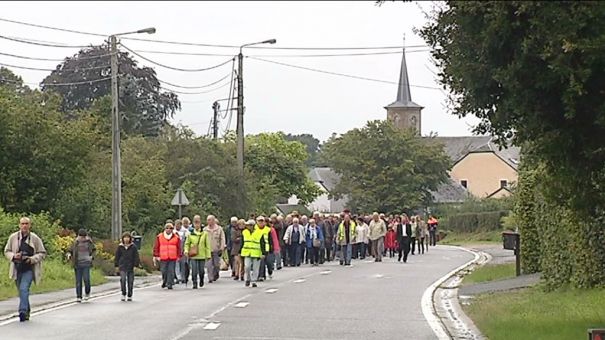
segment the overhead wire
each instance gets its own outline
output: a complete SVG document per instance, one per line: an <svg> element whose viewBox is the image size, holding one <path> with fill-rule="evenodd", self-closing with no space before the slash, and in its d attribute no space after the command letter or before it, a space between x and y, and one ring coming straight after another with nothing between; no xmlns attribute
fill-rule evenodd
<svg viewBox="0 0 605 340"><path fill-rule="evenodd" d="M0 66L10 67L29 70L40 71L52 71L50 72L57 71L83 71L99 69L105 69L110 67L110 65L101 66L84 68L75 68L59 69L41 68L31 67L16 65L8 64L4 63L0 63Z"/></svg>
<svg viewBox="0 0 605 340"><path fill-rule="evenodd" d="M44 86L69 86L86 84L95 83L103 81L109 80L112 78L110 77L105 77L107 78L102 78L94 80L90 80L77 82L59 83L51 83L41 84ZM3 81L16 84L23 83L21 84L36 86L40 85L40 84L28 82L20 82L5 78L1 77L0 76L0 81Z"/></svg>
<svg viewBox="0 0 605 340"><path fill-rule="evenodd" d="M231 58L219 64L205 68L193 69L189 69L179 68L162 64L151 59L145 57L134 51L126 46L125 47L122 43L121 46L122 47L128 51L142 59L147 61L155 65L165 68L178 71L189 72L201 72L211 70L222 66L225 65L234 59L234 57Z"/></svg>
<svg viewBox="0 0 605 340"><path fill-rule="evenodd" d="M73 58L71 57L66 57L62 59L45 58L33 57L18 55L2 52L0 52L0 55L2 55L15 58L28 60L49 61L54 61L63 62L68 58ZM107 53L109 54L104 54L96 56L86 57L77 57L78 60L86 60L97 59L110 56L113 54L111 53Z"/></svg>
<svg viewBox="0 0 605 340"><path fill-rule="evenodd" d="M62 45L55 43L36 42L24 39L0 35L0 39L3 39L21 43L47 47L66 48L87 48L93 46L92 44L90 45Z"/></svg>
<svg viewBox="0 0 605 340"><path fill-rule="evenodd" d="M159 87L165 90L173 92L177 94L190 95L196 95L210 93L225 87L229 85L231 83L225 83L218 87L210 90L197 92L187 92L175 90L169 88L163 87Z"/></svg>
<svg viewBox="0 0 605 340"><path fill-rule="evenodd" d="M186 89L200 89L212 86L228 78L232 74L228 74L223 77L211 83L203 85L197 86L186 86L174 84L157 78L159 82L167 85L179 88Z"/></svg>
<svg viewBox="0 0 605 340"><path fill-rule="evenodd" d="M365 77L329 71L306 67L297 65L289 64L281 62L269 60L253 57L248 57L248 58L261 61L280 65L295 68L321 73L333 75L350 78L356 79L376 82L390 84L398 84L398 82L388 81L384 80ZM431 89L437 90L441 90L440 88L436 87L425 86L417 85L409 85L412 87Z"/></svg>

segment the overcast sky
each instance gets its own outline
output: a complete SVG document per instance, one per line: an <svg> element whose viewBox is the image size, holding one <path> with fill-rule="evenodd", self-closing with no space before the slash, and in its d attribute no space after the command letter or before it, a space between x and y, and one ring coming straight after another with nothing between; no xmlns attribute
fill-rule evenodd
<svg viewBox="0 0 605 340"><path fill-rule="evenodd" d="M275 38L277 42L274 47L328 47L401 46L404 34L406 47L426 44L412 31L426 23L421 9L429 10L431 3L387 3L379 8L370 2L37 2L1 2L0 18L31 22L36 24L108 34L135 30L152 26L157 29L157 34L137 36L151 39L216 44L235 45ZM302 70L246 58L244 63L245 125L246 134L267 131L283 131L296 134L311 133L323 141L334 132L343 133L353 128L362 126L369 120L386 118L385 106L396 100L396 85L348 78ZM244 55L271 55L262 58L305 67L394 82L398 82L402 53L380 55L336 57L279 57L274 55L358 53L363 51L313 51L244 49ZM471 135L471 128L477 121L471 118L459 119L446 110L446 94L438 89L411 87L412 99L423 107L422 135L435 131L441 136ZM218 89L209 93L179 96L184 108L174 116L174 121L190 126L197 134L206 135L212 114L211 104L215 100L229 97L228 79L203 89L181 91L196 92ZM99 44L104 38L55 31L0 22L0 35L76 45ZM438 87L435 77L436 69L426 48L410 47L406 54L410 83L417 86ZM159 79L183 86L199 86L214 82L230 73L230 64L207 72L179 72L155 66ZM78 48L56 48L28 45L1 40L0 52L44 58L60 58L77 53ZM164 64L181 68L204 68L228 60L227 56L188 56L142 53L145 57ZM122 40L124 45L134 50L225 54L234 55L237 49L174 45ZM53 69L57 62L22 60L0 55L0 63ZM29 83L39 83L49 72L11 69ZM143 65L154 66L149 62L136 58ZM235 129L235 114L230 127ZM221 131L226 127L226 120L221 123Z"/></svg>

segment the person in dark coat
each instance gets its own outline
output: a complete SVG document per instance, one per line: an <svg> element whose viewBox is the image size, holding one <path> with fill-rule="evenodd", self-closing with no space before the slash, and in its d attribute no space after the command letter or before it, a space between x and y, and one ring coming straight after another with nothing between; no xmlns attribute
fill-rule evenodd
<svg viewBox="0 0 605 340"><path fill-rule="evenodd" d="M121 301L129 300L127 301L132 301L134 278L134 268L140 266L140 260L138 250L132 241L132 237L129 232L125 232L122 236L122 241L116 251L114 264L117 272L119 272L120 277L121 289L122 292Z"/></svg>

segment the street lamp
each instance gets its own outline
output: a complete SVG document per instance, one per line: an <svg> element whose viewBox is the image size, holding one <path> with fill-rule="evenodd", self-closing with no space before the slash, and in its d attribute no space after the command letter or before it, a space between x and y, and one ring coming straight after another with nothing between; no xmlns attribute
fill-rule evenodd
<svg viewBox="0 0 605 340"><path fill-rule="evenodd" d="M155 28L151 27L135 31L116 34L109 36L111 60L111 85L112 107L112 206L111 235L113 240L119 240L121 236L122 230L121 181L120 134L120 119L118 107L118 62L117 37L130 34L139 34L143 33L152 34L156 32Z"/></svg>
<svg viewBox="0 0 605 340"><path fill-rule="evenodd" d="M249 46L263 44L275 44L277 39L270 39L264 41L245 44L240 46L240 50L238 56L238 72L237 76L238 82L238 92L237 123L236 131L237 135L237 163L240 176L243 178L244 170L244 140L243 117L244 112L243 95L243 56L242 49Z"/></svg>

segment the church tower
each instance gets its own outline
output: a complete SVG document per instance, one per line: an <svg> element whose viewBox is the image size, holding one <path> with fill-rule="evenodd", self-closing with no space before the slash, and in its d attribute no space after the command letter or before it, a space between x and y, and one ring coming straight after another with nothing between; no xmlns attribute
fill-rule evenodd
<svg viewBox="0 0 605 340"><path fill-rule="evenodd" d="M421 112L423 107L417 104L412 101L406 63L405 47L403 53L396 101L385 107L387 111L387 119L393 123L398 129L415 129L417 134L421 135Z"/></svg>

